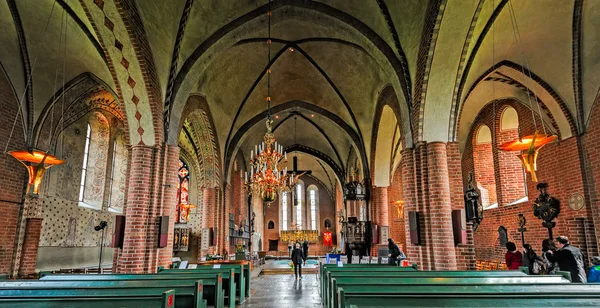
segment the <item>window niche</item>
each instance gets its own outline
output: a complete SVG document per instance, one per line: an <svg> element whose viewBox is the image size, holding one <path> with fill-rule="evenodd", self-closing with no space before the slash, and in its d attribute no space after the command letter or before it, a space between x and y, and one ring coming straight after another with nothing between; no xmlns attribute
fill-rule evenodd
<svg viewBox="0 0 600 308"><path fill-rule="evenodd" d="M481 125L476 131L476 133L473 139L473 161L475 182L480 193L482 205L484 210L495 208L498 207L496 189L495 169L492 144L492 136L490 128L486 125Z"/></svg>
<svg viewBox="0 0 600 308"><path fill-rule="evenodd" d="M275 223L273 221L269 221L268 224L268 229L271 230L275 229Z"/></svg>
<svg viewBox="0 0 600 308"><path fill-rule="evenodd" d="M84 145L78 148L71 148L65 143L65 151L78 151L82 160L80 165L81 171L79 182L79 193L78 200L80 206L96 209L102 209L105 188L109 154L109 145L110 135L109 122L105 116L97 111L88 115L85 133L78 137L84 140Z"/></svg>
<svg viewBox="0 0 600 308"><path fill-rule="evenodd" d="M498 229L499 242L501 247L505 247L507 242L508 242L508 234L507 230L504 226L500 226Z"/></svg>

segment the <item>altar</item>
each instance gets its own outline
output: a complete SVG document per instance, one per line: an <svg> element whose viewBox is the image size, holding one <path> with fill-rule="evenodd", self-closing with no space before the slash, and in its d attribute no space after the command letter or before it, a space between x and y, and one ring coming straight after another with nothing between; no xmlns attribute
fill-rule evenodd
<svg viewBox="0 0 600 308"><path fill-rule="evenodd" d="M283 242L290 242L288 241L297 242L302 242L306 239L310 243L315 243L319 241L319 234L317 230L287 230L283 231L280 231L280 240Z"/></svg>

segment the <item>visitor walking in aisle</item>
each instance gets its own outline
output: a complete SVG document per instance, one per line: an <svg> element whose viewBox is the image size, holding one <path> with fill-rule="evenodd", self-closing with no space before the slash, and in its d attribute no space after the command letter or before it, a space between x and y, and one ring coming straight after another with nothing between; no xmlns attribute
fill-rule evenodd
<svg viewBox="0 0 600 308"><path fill-rule="evenodd" d="M519 267L523 265L523 260L521 252L517 251L517 248L514 242L507 242L506 244L507 252L505 256L505 258L506 264L509 270L518 270Z"/></svg>
<svg viewBox="0 0 600 308"><path fill-rule="evenodd" d="M302 278L302 264L303 264L305 260L303 251L301 248L300 243L296 243L294 248L292 252L292 256L291 258L294 265L295 278L301 280Z"/></svg>
<svg viewBox="0 0 600 308"><path fill-rule="evenodd" d="M562 271L569 271L571 274L572 282L581 283L586 283L587 281L583 256L579 248L570 245L569 239L565 236L559 236L557 239L559 251L552 252L547 255L548 260L552 262L558 262L559 266Z"/></svg>

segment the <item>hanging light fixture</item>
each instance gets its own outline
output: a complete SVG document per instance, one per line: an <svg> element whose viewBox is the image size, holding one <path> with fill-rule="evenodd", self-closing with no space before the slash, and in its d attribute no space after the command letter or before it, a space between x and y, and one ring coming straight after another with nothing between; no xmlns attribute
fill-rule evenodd
<svg viewBox="0 0 600 308"><path fill-rule="evenodd" d="M19 150L7 151L14 132L17 121L21 113L21 107L27 92L31 87L32 78L28 78L28 80L18 105L18 109L13 122L12 128L5 147L4 152L12 156L24 165L27 169L29 178L28 181L27 194L31 193L34 197L38 196L43 177L46 170L55 165L59 165L65 162L50 154L49 151L43 151L29 147L25 150ZM65 17L61 21L60 39L58 45L58 50L64 47L63 56L63 71L62 98L64 107L64 96L65 83L64 79L66 63L66 52L67 22L66 15L62 15ZM52 9L48 17L43 34L44 39L48 29L48 25L54 10L55 4L53 4ZM31 74L33 75L37 61L41 48L39 48L33 61L31 70ZM51 112L52 116L56 100L53 96L53 103ZM57 65L55 80L55 87L58 74L59 67ZM63 20L65 29L63 33ZM61 116L64 117L64 109ZM65 40L63 45L63 35Z"/></svg>
<svg viewBox="0 0 600 308"><path fill-rule="evenodd" d="M534 101L537 107L544 134L538 133L537 126L536 116L531 98L531 94L527 91L527 97L532 114L533 122L535 129L534 134L523 137L518 137L514 140L504 143L499 146L499 149L505 151L523 151L518 156L522 163L527 173L530 173L532 182L537 182L537 175L536 177L537 166L536 162L539 151L545 145L558 139L558 136L553 134L551 135L547 134L546 127L543 122L540 104L535 93L535 89L532 89ZM512 2L509 0L509 10L515 43L521 43L520 34ZM528 66L528 61L521 45L522 57L525 59L521 66L524 67ZM532 78L530 71L528 69L527 74L529 78ZM525 70L523 68L521 73L526 74Z"/></svg>
<svg viewBox="0 0 600 308"><path fill-rule="evenodd" d="M267 131L263 138L263 142L255 147L250 154L250 176L247 171L245 174L245 180L246 188L253 196L260 196L263 202L269 205L277 198L277 194L288 190L293 185L294 179L287 174L287 153L283 151L283 146L277 143L272 131L271 106L270 84L271 78L271 18L272 14L271 7L271 0L269 0L268 19L268 36L267 40L268 50L267 83L267 116L266 125Z"/></svg>

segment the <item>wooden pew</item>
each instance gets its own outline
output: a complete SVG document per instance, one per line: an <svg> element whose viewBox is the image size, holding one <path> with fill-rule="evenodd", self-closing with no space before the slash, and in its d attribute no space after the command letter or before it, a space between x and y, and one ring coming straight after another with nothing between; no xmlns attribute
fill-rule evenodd
<svg viewBox="0 0 600 308"><path fill-rule="evenodd" d="M510 284L567 284L571 282L560 275L550 275L546 276L528 276L506 277L441 277L437 276L421 277L378 277L374 276L355 278L331 278L331 292L325 293L325 307L338 307L338 299L336 295L333 291L350 286L378 286L385 288L392 286L439 285L483 285Z"/></svg>
<svg viewBox="0 0 600 308"><path fill-rule="evenodd" d="M322 288L323 292L321 295L324 301L326 297L329 298L333 295L332 278L353 278L358 279L363 278L407 278L430 277L523 277L528 275L522 271L387 271L371 273L347 271L329 271L324 274L326 275Z"/></svg>
<svg viewBox="0 0 600 308"><path fill-rule="evenodd" d="M416 271L416 265L409 267L400 267L387 265L353 264L346 264L345 263L343 267L339 267L335 264L325 264L321 263L319 273L320 291L322 295L324 291L323 287L325 283L326 272L330 271L334 271L338 272L345 271L362 272L366 273L371 272L390 272L397 271L395 272L408 271Z"/></svg>
<svg viewBox="0 0 600 308"><path fill-rule="evenodd" d="M205 265L199 264L196 269L159 269L159 274L167 273L170 274L180 274L188 272L225 271L233 270L235 278L236 285L236 289L235 296L237 296L238 302L240 304L244 303L245 299L250 296L250 268L248 264L238 263L240 264L232 263L226 263L224 264L220 264L220 269L215 269L214 265Z"/></svg>
<svg viewBox="0 0 600 308"><path fill-rule="evenodd" d="M245 279L245 297L250 297L251 275L252 268L252 264L250 261L236 260L231 260L229 261L211 261L201 262L196 266L204 268L205 267L209 268L214 267L215 264L219 264L223 268L235 268L237 275L239 270L243 271L243 275Z"/></svg>
<svg viewBox="0 0 600 308"><path fill-rule="evenodd" d="M222 273L194 273L196 274L178 275L138 274L113 274L91 275L65 274L59 274L41 275L40 281L51 283L52 282L85 282L83 283L96 282L110 284L122 282L134 282L156 285L159 281L161 285L165 285L171 281L172 286L189 284L190 281L202 281L200 296L200 300L205 300L201 307L206 307L207 303L220 307L224 307L224 294L223 289L224 281L229 281L229 278L223 279ZM178 298L182 296L182 290L172 287L176 292ZM235 285L232 285L232 290L235 290ZM230 277L230 272L227 277Z"/></svg>
<svg viewBox="0 0 600 308"><path fill-rule="evenodd" d="M177 304L174 290L161 290L145 288L137 288L133 289L121 288L70 288L62 289L49 286L45 287L40 286L36 287L16 286L13 287L6 285L0 288L0 307L21 308L61 308L65 307L74 308L100 308L111 307L134 308L140 307L155 308L173 308Z"/></svg>
<svg viewBox="0 0 600 308"><path fill-rule="evenodd" d="M438 285L387 285L383 287L372 285L368 286L362 285L347 286L338 289L339 307L373 308L378 307L597 307L600 300L600 285L586 284L546 284L542 285L518 284L504 285L500 284L486 285Z"/></svg>

